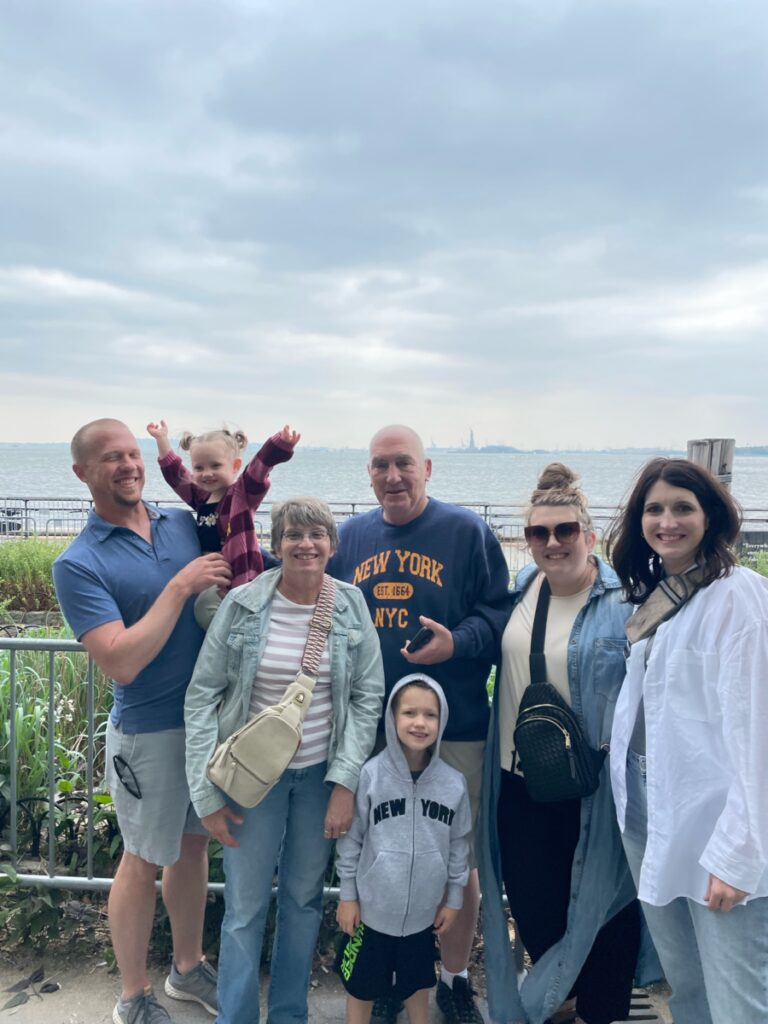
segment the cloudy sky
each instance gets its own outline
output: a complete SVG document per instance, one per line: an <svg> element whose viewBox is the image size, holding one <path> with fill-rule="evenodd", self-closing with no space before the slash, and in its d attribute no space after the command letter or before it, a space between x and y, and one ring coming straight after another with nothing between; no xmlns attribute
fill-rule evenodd
<svg viewBox="0 0 768 1024"><path fill-rule="evenodd" d="M335 0L88 0L7 0L0 25L0 395L0 441L65 440L87 419L115 414L137 430L161 415L176 429L236 424L258 439L288 421L302 431L307 444L363 446L376 426L404 419L439 444L458 444L472 426L478 441L523 447L680 445L693 436L734 436L739 443L768 443L768 10L764 0L390 0L385 4Z"/></svg>

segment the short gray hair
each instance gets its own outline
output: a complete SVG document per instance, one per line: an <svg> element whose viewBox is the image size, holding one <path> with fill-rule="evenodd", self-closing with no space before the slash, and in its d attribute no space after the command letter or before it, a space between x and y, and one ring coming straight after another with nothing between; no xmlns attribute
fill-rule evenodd
<svg viewBox="0 0 768 1024"><path fill-rule="evenodd" d="M271 543L273 551L277 549L289 524L307 529L321 526L327 530L333 550L338 549L338 533L335 520L328 504L321 499L313 497L296 497L272 506L271 515Z"/></svg>

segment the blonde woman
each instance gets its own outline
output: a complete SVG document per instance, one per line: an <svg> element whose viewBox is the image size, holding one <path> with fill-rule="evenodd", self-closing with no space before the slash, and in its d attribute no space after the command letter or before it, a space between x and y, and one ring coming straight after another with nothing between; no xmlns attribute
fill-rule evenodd
<svg viewBox="0 0 768 1024"><path fill-rule="evenodd" d="M482 860L486 968L490 1015L495 1024L521 1020L536 1024L547 1021L610 1024L627 1016L640 945L640 914L617 826L606 766L601 767L598 790L588 797L541 804L530 796L516 753L514 732L521 700L531 679L530 660L534 617L545 584L550 592L543 649L548 680L580 720L586 741L597 751L608 742L614 708L624 674L624 622L631 610L622 600L618 578L594 553L596 535L585 497L572 470L555 462L543 470L526 514L525 536L535 563L518 573L513 610L502 639L484 779L484 848ZM519 992L501 899L503 881L518 936L534 963Z"/></svg>

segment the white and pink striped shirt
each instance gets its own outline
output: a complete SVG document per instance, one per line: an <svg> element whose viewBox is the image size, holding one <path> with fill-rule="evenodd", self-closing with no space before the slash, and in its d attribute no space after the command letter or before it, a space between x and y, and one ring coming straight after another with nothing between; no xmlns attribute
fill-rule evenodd
<svg viewBox="0 0 768 1024"><path fill-rule="evenodd" d="M275 590L271 611L268 637L252 688L249 711L250 717L279 702L300 668L301 660L315 606L297 605ZM329 650L326 644L320 663L318 676L309 710L304 721L301 745L289 766L290 769L305 768L322 762L327 758L332 726L332 700Z"/></svg>

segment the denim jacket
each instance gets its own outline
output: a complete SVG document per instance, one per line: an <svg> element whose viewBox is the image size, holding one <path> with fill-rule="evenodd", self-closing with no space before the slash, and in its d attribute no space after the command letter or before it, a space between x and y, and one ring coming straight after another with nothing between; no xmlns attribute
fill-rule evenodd
<svg viewBox="0 0 768 1024"><path fill-rule="evenodd" d="M581 803L581 832L573 862L566 934L534 966L518 991L517 973L502 900L502 877L497 825L497 807L501 782L497 690L494 697L484 769L479 864L482 894L486 976L489 1012L493 1024L542 1024L566 999L601 927L636 897L616 821L607 762L603 765L599 790ZM598 574L587 602L577 616L569 639L568 668L572 707L581 717L590 744L597 749L609 744L614 708L625 672L625 622L633 609L621 599L619 580L611 568L598 559ZM637 979L640 984L660 977L660 968L646 933L643 937ZM518 601L536 568L531 565L519 573L514 600Z"/></svg>
<svg viewBox="0 0 768 1024"><path fill-rule="evenodd" d="M206 768L216 746L247 722L252 686L267 641L272 601L282 570L275 568L227 594L207 633L185 698L186 768L192 802L200 818L212 813L227 803L224 794L207 779ZM384 691L384 677L378 637L361 592L355 587L336 580L336 595L329 638L333 716L326 781L356 791L361 768L374 744Z"/></svg>

